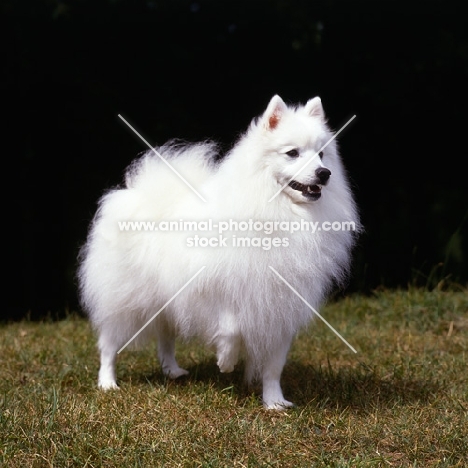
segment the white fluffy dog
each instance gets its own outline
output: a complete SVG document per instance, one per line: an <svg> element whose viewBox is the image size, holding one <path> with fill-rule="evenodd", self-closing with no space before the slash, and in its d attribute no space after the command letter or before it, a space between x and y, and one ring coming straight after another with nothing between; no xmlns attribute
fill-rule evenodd
<svg viewBox="0 0 468 468"><path fill-rule="evenodd" d="M321 102L317 97L298 107L287 106L279 96L274 96L263 115L254 121L230 152L218 162L216 144L205 142L191 145L173 142L158 149L167 164L152 150L128 167L124 187L111 190L102 197L86 243L80 253L79 281L82 303L98 333L101 364L98 384L103 389L117 388L115 368L117 353L136 334L131 345L141 344L151 337L157 337L159 358L164 374L173 379L188 373L175 360L175 337L198 337L215 350L221 372L231 372L240 358L244 359L247 382L260 378L263 386L263 403L267 409L280 409L293 405L282 396L280 378L292 340L299 330L310 322L314 314L297 293L313 308L318 308L331 288L345 279L349 269L351 251L359 226L358 214L336 146L326 122ZM190 221L196 230L178 229ZM342 223L355 229L336 229Z"/></svg>

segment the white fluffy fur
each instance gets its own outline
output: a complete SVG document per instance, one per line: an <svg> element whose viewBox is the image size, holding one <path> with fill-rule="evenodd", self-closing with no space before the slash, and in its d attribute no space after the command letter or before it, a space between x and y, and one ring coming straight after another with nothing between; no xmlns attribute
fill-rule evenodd
<svg viewBox="0 0 468 468"><path fill-rule="evenodd" d="M268 235L261 232L224 233L229 237L228 247L189 247L186 239L196 236L217 236L216 232L124 232L119 230L118 221L220 220L306 221L354 221L359 229L358 214L334 141L326 147L322 161L313 155L333 136L327 126L319 97L312 99L305 106L294 108L286 106L279 96L274 96L263 116L253 121L248 130L220 163L215 162L218 148L210 142L191 145L171 143L158 149L161 154L208 201L204 202L151 151L132 164L127 172L124 187L112 190L102 197L86 243L80 254L79 278L82 303L98 333L101 358L99 385L103 389L116 388L115 362L118 350L203 266L207 267L138 337L133 344L140 344L153 336L158 339L158 354L164 373L173 379L187 373L177 365L174 354L174 337L199 337L216 350L221 372L231 372L240 357L244 358L247 381L260 378L263 384L263 401L266 408L283 408L291 405L283 396L279 381L291 342L298 330L310 322L314 314L268 267L273 266L315 309L319 307L332 286L343 281L347 275L355 232L327 231L286 233L281 231ZM303 184L316 184L316 168L323 166L331 171L330 181L323 188L321 198L313 202L288 186L273 201L267 202L310 159L310 164L294 179ZM241 236L288 238L289 245L269 249L229 247L233 234ZM296 148L300 155L293 159L285 153Z"/></svg>

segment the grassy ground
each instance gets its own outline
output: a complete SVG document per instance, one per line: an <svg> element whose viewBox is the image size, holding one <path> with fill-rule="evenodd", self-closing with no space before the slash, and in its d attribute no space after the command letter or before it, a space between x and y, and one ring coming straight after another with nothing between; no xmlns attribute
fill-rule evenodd
<svg viewBox="0 0 468 468"><path fill-rule="evenodd" d="M297 407L286 412L268 412L262 409L257 394L243 388L241 368L230 375L219 375L213 356L195 344L179 346L180 365L190 370L191 376L179 382L165 381L159 369L153 348L139 352L123 351L118 363L121 391L102 393L95 388L98 364L94 337L86 320L74 317L58 322L33 323L25 322L3 325L0 329L0 467L65 467L70 466L105 467L250 467L263 466L286 467L467 467L468 461L468 293L411 291L380 291L370 298L354 296L329 304L321 313L359 351L356 356L320 321L298 338L293 347L282 379L285 396L296 403Z"/></svg>

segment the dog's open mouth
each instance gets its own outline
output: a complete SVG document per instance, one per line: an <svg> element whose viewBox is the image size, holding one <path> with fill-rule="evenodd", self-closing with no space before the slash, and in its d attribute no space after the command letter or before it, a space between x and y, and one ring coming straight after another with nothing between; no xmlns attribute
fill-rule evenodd
<svg viewBox="0 0 468 468"><path fill-rule="evenodd" d="M290 181L289 186L295 190L302 192L302 195L307 198L313 200L318 200L321 196L322 186L317 184L305 185L295 181Z"/></svg>

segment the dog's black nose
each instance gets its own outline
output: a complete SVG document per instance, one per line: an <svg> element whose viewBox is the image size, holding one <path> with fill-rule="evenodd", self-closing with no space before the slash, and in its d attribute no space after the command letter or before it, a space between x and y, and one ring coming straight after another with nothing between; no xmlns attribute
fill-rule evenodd
<svg viewBox="0 0 468 468"><path fill-rule="evenodd" d="M331 174L331 172L329 169L322 167L320 167L315 171L316 175L319 179L321 184L325 184L328 180Z"/></svg>

